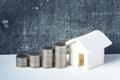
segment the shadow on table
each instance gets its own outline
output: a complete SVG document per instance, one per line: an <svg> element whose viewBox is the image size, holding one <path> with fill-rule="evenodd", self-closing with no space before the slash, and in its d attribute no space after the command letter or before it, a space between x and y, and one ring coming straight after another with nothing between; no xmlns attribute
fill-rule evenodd
<svg viewBox="0 0 120 80"><path fill-rule="evenodd" d="M119 54L113 54L115 55L112 54L108 54L110 55L105 55L105 63L108 63L117 61L119 58L120 60L120 58Z"/></svg>

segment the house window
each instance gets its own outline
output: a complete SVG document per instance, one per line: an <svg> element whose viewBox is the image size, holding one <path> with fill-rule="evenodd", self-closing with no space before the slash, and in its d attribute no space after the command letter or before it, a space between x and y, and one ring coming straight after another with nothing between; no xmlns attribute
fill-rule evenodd
<svg viewBox="0 0 120 80"><path fill-rule="evenodd" d="M79 66L83 66L84 64L84 54L81 54L80 52L79 57Z"/></svg>

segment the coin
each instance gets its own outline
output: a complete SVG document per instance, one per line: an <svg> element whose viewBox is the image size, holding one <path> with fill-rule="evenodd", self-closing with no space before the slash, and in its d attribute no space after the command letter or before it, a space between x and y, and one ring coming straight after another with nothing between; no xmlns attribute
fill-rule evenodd
<svg viewBox="0 0 120 80"><path fill-rule="evenodd" d="M66 47L65 43L59 42L55 44L55 67L58 68L62 68L66 67Z"/></svg>
<svg viewBox="0 0 120 80"><path fill-rule="evenodd" d="M28 56L25 54L17 54L16 59L16 66L19 67L27 67L28 65Z"/></svg>
<svg viewBox="0 0 120 80"><path fill-rule="evenodd" d="M43 53L42 58L42 67L45 68L52 68L53 66L53 48L50 46L44 46L42 50Z"/></svg>
<svg viewBox="0 0 120 80"><path fill-rule="evenodd" d="M40 54L35 52L33 52L29 54L29 66L32 68L39 68L40 66Z"/></svg>

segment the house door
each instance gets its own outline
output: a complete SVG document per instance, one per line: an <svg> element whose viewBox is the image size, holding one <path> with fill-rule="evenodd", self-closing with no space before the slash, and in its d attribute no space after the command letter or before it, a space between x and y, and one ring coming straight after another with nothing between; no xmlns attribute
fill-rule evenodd
<svg viewBox="0 0 120 80"><path fill-rule="evenodd" d="M79 66L83 66L84 64L84 54L81 54L80 52L79 57Z"/></svg>

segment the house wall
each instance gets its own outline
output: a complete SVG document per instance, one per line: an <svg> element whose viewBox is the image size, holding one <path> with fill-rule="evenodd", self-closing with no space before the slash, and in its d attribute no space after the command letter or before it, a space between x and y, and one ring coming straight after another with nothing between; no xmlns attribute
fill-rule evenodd
<svg viewBox="0 0 120 80"><path fill-rule="evenodd" d="M106 53L112 54L116 53L120 53L120 4L120 0L0 0L0 54L15 54L21 52L35 52L33 51L41 52L42 47L45 45L52 45L55 43L53 42L62 41L64 42L70 39L87 33L92 31L96 29L98 29L102 31L112 40L113 44L112 46L106 49Z"/></svg>

